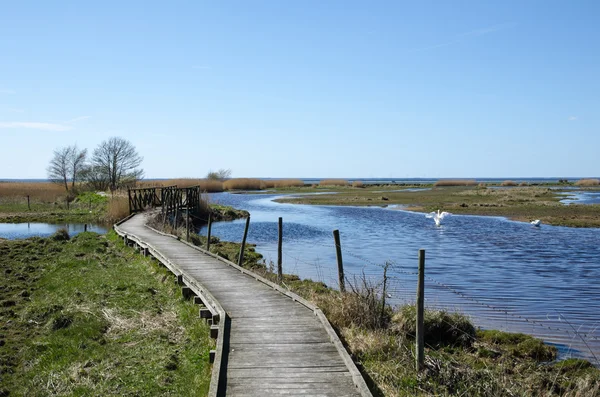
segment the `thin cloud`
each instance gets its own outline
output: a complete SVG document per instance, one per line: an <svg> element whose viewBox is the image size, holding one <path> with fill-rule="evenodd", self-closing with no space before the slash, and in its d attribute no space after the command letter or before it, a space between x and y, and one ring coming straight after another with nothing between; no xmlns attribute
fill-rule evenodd
<svg viewBox="0 0 600 397"><path fill-rule="evenodd" d="M571 116L567 119L570 121L575 121L579 118L576 116Z"/></svg>
<svg viewBox="0 0 600 397"><path fill-rule="evenodd" d="M503 30L513 26L513 24L502 24L500 25L495 25L490 27L479 29L474 30L456 35L451 40L437 44L416 49L410 52L421 52L457 44L466 40L467 38L483 36L485 35Z"/></svg>
<svg viewBox="0 0 600 397"><path fill-rule="evenodd" d="M72 129L72 127L68 125L51 123L33 122L0 122L0 129L7 129L22 128L42 130L49 131L67 131Z"/></svg>
<svg viewBox="0 0 600 397"><path fill-rule="evenodd" d="M65 124L73 124L78 122L84 120L91 118L91 116L82 116L66 121Z"/></svg>

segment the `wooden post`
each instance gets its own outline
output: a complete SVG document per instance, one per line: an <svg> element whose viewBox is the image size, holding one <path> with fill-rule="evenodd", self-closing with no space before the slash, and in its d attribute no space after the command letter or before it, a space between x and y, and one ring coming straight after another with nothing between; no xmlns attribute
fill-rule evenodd
<svg viewBox="0 0 600 397"><path fill-rule="evenodd" d="M210 249L210 244L211 234L212 222L211 215L209 212L208 219L208 226L207 237L206 250L209 251Z"/></svg>
<svg viewBox="0 0 600 397"><path fill-rule="evenodd" d="M30 195L27 195L27 200L28 208L29 212L31 210L30 205Z"/></svg>
<svg viewBox="0 0 600 397"><path fill-rule="evenodd" d="M345 284L343 264L342 253L340 239L339 231L337 229L333 231L334 240L336 248L336 253L338 269L338 273L339 287L341 293L345 292Z"/></svg>
<svg viewBox="0 0 600 397"><path fill-rule="evenodd" d="M246 220L245 228L242 242L238 259L238 266L242 266L244 254L244 250L248 231L250 222L250 215Z"/></svg>
<svg viewBox="0 0 600 397"><path fill-rule="evenodd" d="M189 243L190 239L190 215L189 210L190 212L189 204L188 202L188 205L186 213L186 227L187 225L186 234L186 239Z"/></svg>
<svg viewBox="0 0 600 397"><path fill-rule="evenodd" d="M87 232L87 224L84 224L84 232Z"/></svg>
<svg viewBox="0 0 600 397"><path fill-rule="evenodd" d="M425 257L425 250L420 248L419 253L418 278L416 308L416 368L418 372L423 368L424 364L424 279Z"/></svg>
<svg viewBox="0 0 600 397"><path fill-rule="evenodd" d="M132 206L131 191L132 190L128 189L128 196L129 210L129 214L133 213L132 212Z"/></svg>
<svg viewBox="0 0 600 397"><path fill-rule="evenodd" d="M282 281L282 236L283 230L282 221L282 217L279 217L278 222L278 249L277 270L277 281L280 285Z"/></svg>

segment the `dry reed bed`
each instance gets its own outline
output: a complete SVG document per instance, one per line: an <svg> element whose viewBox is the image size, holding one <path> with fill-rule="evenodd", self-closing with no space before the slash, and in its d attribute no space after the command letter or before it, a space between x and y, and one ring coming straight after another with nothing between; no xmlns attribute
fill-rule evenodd
<svg viewBox="0 0 600 397"><path fill-rule="evenodd" d="M515 186L519 185L514 181L510 180L506 180L501 183L501 186Z"/></svg>
<svg viewBox="0 0 600 397"><path fill-rule="evenodd" d="M319 182L320 187L321 186L348 186L349 184L350 183L346 180L342 179L324 179Z"/></svg>
<svg viewBox="0 0 600 397"><path fill-rule="evenodd" d="M67 194L64 186L49 182L0 182L0 201L12 201L16 200L21 201L29 195L31 200L41 202L51 203L57 201L58 199L66 197Z"/></svg>
<svg viewBox="0 0 600 397"><path fill-rule="evenodd" d="M448 179L441 179L443 180L439 180L434 183L434 187L441 187L462 186L476 186L477 182L474 180L449 179Z"/></svg>
<svg viewBox="0 0 600 397"><path fill-rule="evenodd" d="M580 186L599 186L600 184L600 179L581 179L575 183L575 185Z"/></svg>

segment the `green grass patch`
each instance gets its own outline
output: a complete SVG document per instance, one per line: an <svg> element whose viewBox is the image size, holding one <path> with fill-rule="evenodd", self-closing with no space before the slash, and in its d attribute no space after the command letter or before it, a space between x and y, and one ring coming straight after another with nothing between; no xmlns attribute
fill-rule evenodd
<svg viewBox="0 0 600 397"><path fill-rule="evenodd" d="M206 395L212 370L207 358L213 342L209 337L209 329L198 317L197 307L182 298L173 276L159 265L126 248L112 231L106 236L83 232L70 240L59 234L47 239L36 238L0 242L3 277L0 281L0 363L0 395L22 395L35 396L58 395L80 396L95 395L161 395Z"/></svg>

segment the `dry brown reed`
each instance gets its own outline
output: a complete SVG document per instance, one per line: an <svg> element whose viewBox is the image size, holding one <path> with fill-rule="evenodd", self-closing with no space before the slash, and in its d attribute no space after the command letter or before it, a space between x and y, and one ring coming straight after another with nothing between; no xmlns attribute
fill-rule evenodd
<svg viewBox="0 0 600 397"><path fill-rule="evenodd" d="M342 179L324 179L319 182L320 187L321 186L345 186L349 185L349 181Z"/></svg>
<svg viewBox="0 0 600 397"><path fill-rule="evenodd" d="M123 196L114 196L109 200L107 209L106 220L109 223L115 223L129 215L129 205L128 198Z"/></svg>
<svg viewBox="0 0 600 397"><path fill-rule="evenodd" d="M298 187L302 187L304 186L304 182L300 179L280 179L282 180L266 181L263 182L267 183L272 182L273 186L271 187L279 188Z"/></svg>
<svg viewBox="0 0 600 397"><path fill-rule="evenodd" d="M220 192L224 191L223 182L217 180L213 180L192 178L178 178L174 179L165 180L147 181L142 181L137 183L136 187L140 188L161 187L171 186L184 187L200 186L201 191L210 193L215 192Z"/></svg>
<svg viewBox="0 0 600 397"><path fill-rule="evenodd" d="M519 186L524 187L528 186L530 185L526 182L524 181L520 183Z"/></svg>
<svg viewBox="0 0 600 397"><path fill-rule="evenodd" d="M474 186L478 183L474 180L449 179L443 179L435 182L434 185L436 187L462 186Z"/></svg>
<svg viewBox="0 0 600 397"><path fill-rule="evenodd" d="M501 183L501 186L517 186L517 183L514 181L510 180L506 180Z"/></svg>
<svg viewBox="0 0 600 397"><path fill-rule="evenodd" d="M575 185L580 186L596 186L600 185L600 180L598 179L581 179L576 182Z"/></svg>
<svg viewBox="0 0 600 397"><path fill-rule="evenodd" d="M265 185L260 179L248 178L234 178L223 182L223 186L225 190L259 190L263 189Z"/></svg>
<svg viewBox="0 0 600 397"><path fill-rule="evenodd" d="M56 201L60 198L66 197L67 193L64 186L49 182L0 182L0 200L5 201L21 201L29 195L32 201L51 203Z"/></svg>
<svg viewBox="0 0 600 397"><path fill-rule="evenodd" d="M358 188L362 188L364 187L364 183L361 181L355 181L352 183L352 187Z"/></svg>

